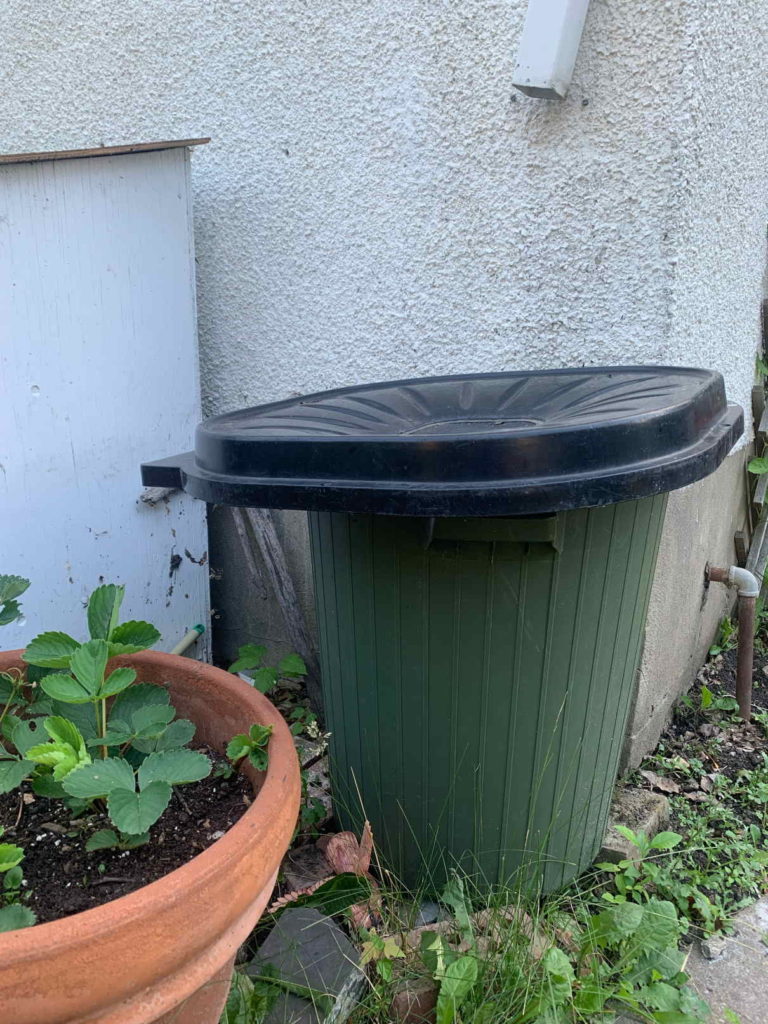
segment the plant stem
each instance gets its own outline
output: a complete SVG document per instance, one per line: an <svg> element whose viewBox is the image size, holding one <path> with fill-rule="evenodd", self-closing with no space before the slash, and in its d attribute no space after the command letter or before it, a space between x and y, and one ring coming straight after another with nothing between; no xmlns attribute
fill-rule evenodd
<svg viewBox="0 0 768 1024"><path fill-rule="evenodd" d="M106 735L106 701L94 701L94 709L97 727L97 734L102 737ZM108 755L108 751L106 746L102 745L100 749L102 759L106 759Z"/></svg>
<svg viewBox="0 0 768 1024"><path fill-rule="evenodd" d="M12 704L22 684L22 678L20 677L16 678L8 673L3 673L4 677L11 681L12 690L11 694L3 708L0 714L0 724L1 724Z"/></svg>
<svg viewBox="0 0 768 1024"><path fill-rule="evenodd" d="M101 716L102 736L106 736L107 732L107 710L106 699L101 701ZM108 755L108 750L105 744L102 748L102 758L106 759Z"/></svg>

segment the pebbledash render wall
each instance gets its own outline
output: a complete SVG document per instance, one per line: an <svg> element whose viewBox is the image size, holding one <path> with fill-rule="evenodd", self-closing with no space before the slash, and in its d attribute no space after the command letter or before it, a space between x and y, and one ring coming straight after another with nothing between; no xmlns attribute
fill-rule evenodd
<svg viewBox="0 0 768 1024"><path fill-rule="evenodd" d="M0 134L4 151L29 151L210 134L214 141L192 157L203 400L208 414L343 384L422 374L606 363L700 364L723 372L731 399L749 407L765 267L768 194L768 81L763 68L767 30L763 0L592 0L570 95L562 102L525 98L511 87L525 0L355 0L310 4L303 0L173 0L17 0L5 12L0 52L5 78ZM672 496L650 612L637 702L626 755L632 763L657 736L673 698L692 680L726 604L726 595L701 587L705 560L732 561L732 533L743 521L746 440L712 479ZM211 518L219 646L225 654L247 638L283 643L282 624L266 592L248 589L226 517L218 511ZM280 522L303 593L311 604L303 518L295 513Z"/></svg>

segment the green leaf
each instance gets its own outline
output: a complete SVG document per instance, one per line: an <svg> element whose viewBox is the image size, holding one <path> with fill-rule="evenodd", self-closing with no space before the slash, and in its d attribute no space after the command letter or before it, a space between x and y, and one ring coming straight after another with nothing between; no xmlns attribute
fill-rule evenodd
<svg viewBox="0 0 768 1024"><path fill-rule="evenodd" d="M161 751L176 749L183 747L193 739L196 731L196 726L190 720L180 719L172 722L158 738L156 744L156 750Z"/></svg>
<svg viewBox="0 0 768 1024"><path fill-rule="evenodd" d="M74 723L86 740L96 735L97 731L93 707L91 703L82 702L74 703L61 701L57 699L50 700L52 714L64 717Z"/></svg>
<svg viewBox="0 0 768 1024"><path fill-rule="evenodd" d="M42 738L41 723L41 719L34 719L28 720L16 719L13 724L10 740L19 754L23 757L30 748L40 742Z"/></svg>
<svg viewBox="0 0 768 1024"><path fill-rule="evenodd" d="M671 849L678 845L682 840L682 836L674 832L668 831L657 833L650 843L651 849L660 850L666 850Z"/></svg>
<svg viewBox="0 0 768 1024"><path fill-rule="evenodd" d="M291 907L309 906L320 910L324 915L329 917L338 915L357 903L362 903L370 899L372 890L370 882L366 877L350 873L342 873L331 878L312 893L300 896L290 902ZM273 916L279 915L284 908L280 907Z"/></svg>
<svg viewBox="0 0 768 1024"><path fill-rule="evenodd" d="M267 652L267 648L262 645L250 644L246 644L239 647L238 654L238 658L229 667L228 671L234 673L246 671L256 668L260 666Z"/></svg>
<svg viewBox="0 0 768 1024"><path fill-rule="evenodd" d="M23 880L23 870L17 865L7 871L3 884L3 890L7 893L20 890Z"/></svg>
<svg viewBox="0 0 768 1024"><path fill-rule="evenodd" d="M162 734L175 716L175 709L169 705L156 704L140 708L134 712L131 718L131 725L135 734L144 738L154 738Z"/></svg>
<svg viewBox="0 0 768 1024"><path fill-rule="evenodd" d="M229 741L226 750L226 755L231 761L235 762L249 753L252 746L249 736L245 734L238 734Z"/></svg>
<svg viewBox="0 0 768 1024"><path fill-rule="evenodd" d="M131 654L150 648L160 640L160 634L156 628L148 622L132 620L118 625L112 632L110 636L110 656Z"/></svg>
<svg viewBox="0 0 768 1024"><path fill-rule="evenodd" d="M656 1024L701 1024L701 1017L678 1011L659 1011L652 1016Z"/></svg>
<svg viewBox="0 0 768 1024"><path fill-rule="evenodd" d="M0 604L5 603L18 597L26 591L30 585L30 581L22 577L14 575L0 575Z"/></svg>
<svg viewBox="0 0 768 1024"><path fill-rule="evenodd" d="M0 932L7 932L23 928L32 926L36 923L37 919L35 915L29 908L18 903L7 906L0 909Z"/></svg>
<svg viewBox="0 0 768 1024"><path fill-rule="evenodd" d="M0 673L0 704L3 705L9 701L14 693L16 688L14 684L14 679L5 673Z"/></svg>
<svg viewBox="0 0 768 1024"><path fill-rule="evenodd" d="M153 781L143 787L140 793L126 789L116 788L108 795L108 810L111 820L121 832L133 835L146 832L163 814L171 798L172 788L165 781Z"/></svg>
<svg viewBox="0 0 768 1024"><path fill-rule="evenodd" d="M69 774L62 782L65 791L71 796L81 799L90 800L106 796L117 788L126 789L135 788L134 772L129 763L123 758L107 758L79 768Z"/></svg>
<svg viewBox="0 0 768 1024"><path fill-rule="evenodd" d="M451 1024L454 1020L461 1004L472 989L478 977L478 962L476 956L464 955L448 963L441 980L436 1009L436 1024Z"/></svg>
<svg viewBox="0 0 768 1024"><path fill-rule="evenodd" d="M257 771L264 772L268 770L268 755L266 750L262 748L253 746L250 751L248 757L251 764Z"/></svg>
<svg viewBox="0 0 768 1024"><path fill-rule="evenodd" d="M758 457L750 460L747 467L749 472L756 475L762 475L768 472L768 458L762 457Z"/></svg>
<svg viewBox="0 0 768 1024"><path fill-rule="evenodd" d="M25 710L28 715L36 717L46 717L54 714L53 701L46 696L39 694L37 699L27 705Z"/></svg>
<svg viewBox="0 0 768 1024"><path fill-rule="evenodd" d="M75 724L67 718L59 716L51 716L43 720L42 725L52 740L68 744L81 754L85 754L85 745L84 738Z"/></svg>
<svg viewBox="0 0 768 1024"><path fill-rule="evenodd" d="M101 829L89 837L85 844L85 848L88 853L97 850L115 848L121 843L118 835L114 830L108 829Z"/></svg>
<svg viewBox="0 0 768 1024"><path fill-rule="evenodd" d="M170 696L166 688L159 685L147 683L136 683L117 696L111 710L112 715L126 722L131 722L134 714L139 710L149 705L168 705L170 701Z"/></svg>
<svg viewBox="0 0 768 1024"><path fill-rule="evenodd" d="M297 653L292 653L281 659L278 665L278 672L283 676L290 677L307 675L307 668L303 659Z"/></svg>
<svg viewBox="0 0 768 1024"><path fill-rule="evenodd" d="M680 996L679 990L666 982L657 981L638 990L636 994L642 1005L652 1010L659 1010L668 1011L679 1010Z"/></svg>
<svg viewBox="0 0 768 1024"><path fill-rule="evenodd" d="M40 634L31 641L22 655L23 660L31 665L48 668L69 668L71 657L81 645L70 636L62 632L53 631Z"/></svg>
<svg viewBox="0 0 768 1024"><path fill-rule="evenodd" d="M655 899L651 899L644 905L642 919L634 931L632 942L633 947L643 952L664 953L666 959L666 951L671 947L676 950L681 928L676 909L671 902Z"/></svg>
<svg viewBox="0 0 768 1024"><path fill-rule="evenodd" d="M52 774L39 774L32 780L32 791L38 796L49 799L66 799L66 794L61 783L54 780Z"/></svg>
<svg viewBox="0 0 768 1024"><path fill-rule="evenodd" d="M13 844L4 843L0 843L0 872L6 872L18 865L24 857L24 853L23 849Z"/></svg>
<svg viewBox="0 0 768 1024"><path fill-rule="evenodd" d="M100 691L109 654L108 643L102 639L93 639L80 646L70 659L70 668L73 674L85 690L93 697L97 697Z"/></svg>
<svg viewBox="0 0 768 1024"><path fill-rule="evenodd" d="M55 700L68 704L82 704L91 702L93 698L92 692L75 679L66 673L54 673L43 678L40 682L40 686L47 695Z"/></svg>
<svg viewBox="0 0 768 1024"><path fill-rule="evenodd" d="M626 902L616 904L591 919L593 927L593 933L597 942L602 946L611 948L637 931L643 918L643 908L636 904Z"/></svg>
<svg viewBox="0 0 768 1024"><path fill-rule="evenodd" d="M90 635L92 639L108 640L117 625L120 607L124 596L125 588L114 584L105 584L95 589L90 596L88 604L87 617Z"/></svg>
<svg viewBox="0 0 768 1024"><path fill-rule="evenodd" d="M647 837L643 831L635 832L631 829L623 825L617 824L615 827L616 831L638 848L643 857L648 852L649 846L649 842Z"/></svg>
<svg viewBox="0 0 768 1024"><path fill-rule="evenodd" d="M440 898L441 902L452 909L463 941L471 942L473 936L473 930L469 912L469 907L465 894L462 880L455 875L448 882Z"/></svg>
<svg viewBox="0 0 768 1024"><path fill-rule="evenodd" d="M254 1024L264 1018L254 1015L253 998L254 985L249 977L240 971L234 970L232 977L231 986L219 1024ZM275 998L279 995L279 990L274 988Z"/></svg>
<svg viewBox="0 0 768 1024"><path fill-rule="evenodd" d="M248 759L256 770L257 771L266 771L269 766L269 756L261 746L254 746L248 756Z"/></svg>
<svg viewBox="0 0 768 1024"><path fill-rule="evenodd" d="M19 603L15 599L4 603L0 603L0 626L9 624L17 620L21 614L21 609Z"/></svg>
<svg viewBox="0 0 768 1024"><path fill-rule="evenodd" d="M572 984L575 978L574 968L568 956L558 947L551 947L543 957L541 963L548 976L549 988L551 996L556 1003L564 1003L570 999L572 994Z"/></svg>
<svg viewBox="0 0 768 1024"><path fill-rule="evenodd" d="M312 893L291 904L291 906L301 905L317 908L326 916L335 916L342 913L350 907L358 903L362 903L370 899L372 890L369 880L364 876L360 876L350 873L342 873L329 880Z"/></svg>
<svg viewBox="0 0 768 1024"><path fill-rule="evenodd" d="M95 736L87 741L87 746L91 748L121 746L131 741L133 734L126 724L117 720L110 720L106 734L102 736Z"/></svg>
<svg viewBox="0 0 768 1024"><path fill-rule="evenodd" d="M139 785L142 791L157 780L173 785L195 782L207 777L211 771L211 763L207 756L199 752L186 749L177 749L149 754L138 770Z"/></svg>
<svg viewBox="0 0 768 1024"><path fill-rule="evenodd" d="M150 833L147 831L131 835L120 835L120 847L125 850L137 848L148 843L150 839Z"/></svg>
<svg viewBox="0 0 768 1024"><path fill-rule="evenodd" d="M134 669L126 667L122 667L114 670L104 681L100 691L100 697L103 698L116 695L128 688L133 683L136 678L137 673Z"/></svg>
<svg viewBox="0 0 768 1024"><path fill-rule="evenodd" d="M53 741L36 745L28 749L25 756L29 760L37 764L51 767L54 781L61 781L71 772L81 765L89 764L91 760L84 747L81 752L66 742Z"/></svg>
<svg viewBox="0 0 768 1024"><path fill-rule="evenodd" d="M273 732L273 727L270 725L266 726L256 723L249 728L249 739L253 745L263 746L266 745Z"/></svg>
<svg viewBox="0 0 768 1024"><path fill-rule="evenodd" d="M276 669L271 667L263 667L258 669L253 673L252 680L253 686L261 692L265 694L269 692L276 684L278 677L278 673Z"/></svg>

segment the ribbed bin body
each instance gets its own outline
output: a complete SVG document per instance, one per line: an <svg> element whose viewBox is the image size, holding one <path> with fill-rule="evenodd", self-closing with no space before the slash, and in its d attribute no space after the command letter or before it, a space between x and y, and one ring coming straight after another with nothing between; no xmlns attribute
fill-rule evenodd
<svg viewBox="0 0 768 1024"><path fill-rule="evenodd" d="M487 883L508 883L526 865L525 876L550 891L572 878L592 861L602 838L631 700L666 499L663 495L533 518L441 519L321 512L309 513L325 698L335 801L342 822L357 829L367 815L385 862L409 885L425 882L438 886L455 863Z"/></svg>

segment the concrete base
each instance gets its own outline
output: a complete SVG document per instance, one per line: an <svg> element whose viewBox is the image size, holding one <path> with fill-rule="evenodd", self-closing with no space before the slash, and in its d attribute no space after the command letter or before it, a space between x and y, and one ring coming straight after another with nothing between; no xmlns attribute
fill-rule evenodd
<svg viewBox="0 0 768 1024"><path fill-rule="evenodd" d="M629 828L636 833L642 832L650 839L661 831L668 822L670 813L668 800L663 795L631 787L618 787L613 798L608 825L602 847L596 859L597 863L604 862L617 863L623 860L636 860L639 856L638 848L616 830L618 824Z"/></svg>
<svg viewBox="0 0 768 1024"><path fill-rule="evenodd" d="M734 562L733 534L745 523L745 449L731 455L713 476L670 495L655 580L652 590L645 641L634 708L630 718L623 760L624 768L635 767L656 743L676 699L690 686L704 660L721 618L729 611L734 597L722 586L704 587L704 568L707 561L728 565ZM216 508L210 511L213 621L216 656L223 661L234 659L238 645L247 642L267 643L274 658L290 650L282 615L266 578L255 587L250 581L228 509ZM314 606L306 516L304 512L275 512L275 523L284 545L294 581L312 630L314 626Z"/></svg>
<svg viewBox="0 0 768 1024"><path fill-rule="evenodd" d="M712 1024L730 1024L736 1019L742 1024L765 1024L768 1019L768 947L765 941L768 930L768 897L739 912L734 919L734 933L718 949L719 954L713 959L705 957L700 948L694 948L685 969L699 995L709 1003L712 1010ZM731 1011L730 1018L725 1011Z"/></svg>
<svg viewBox="0 0 768 1024"><path fill-rule="evenodd" d="M635 702L629 723L623 758L624 768L636 767L648 751L654 748L667 721L674 701L689 688L704 661L720 621L730 611L734 600L731 592L719 585L704 587L705 563L731 565L735 559L733 532L744 527L746 512L745 461L747 452L742 450L730 456L712 476L670 495L650 603Z"/></svg>

